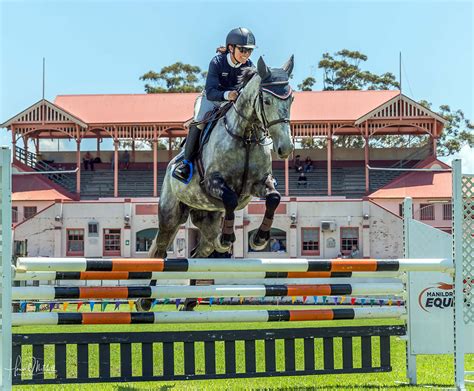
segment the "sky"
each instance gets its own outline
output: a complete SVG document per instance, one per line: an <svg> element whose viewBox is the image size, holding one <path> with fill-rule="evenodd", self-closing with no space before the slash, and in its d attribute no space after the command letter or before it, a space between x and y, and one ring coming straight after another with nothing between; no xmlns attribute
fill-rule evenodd
<svg viewBox="0 0 474 391"><path fill-rule="evenodd" d="M399 78L399 53L402 53L402 88L404 94L416 100L424 99L432 103L435 110L442 104L463 110L467 118L474 119L473 92L474 69L473 64L474 10L473 1L288 1L157 1L122 1L118 0L88 1L26 1L0 0L0 124L42 98L42 58L46 57L46 77L45 98L51 101L59 94L89 94L144 93L144 83L138 78L149 70L159 71L163 67L179 61L195 65L206 71L217 46L223 44L228 31L237 26L248 27L255 33L258 47L252 56L255 61L262 55L268 65L281 66L291 54L295 54L294 87L309 75L316 78L315 90L322 90L322 71L316 66L325 52L334 53L342 49L357 50L368 56L368 61L360 66L365 70L380 74L390 71ZM0 133L0 144L8 144L12 136L3 129ZM468 148L461 154L469 159L474 152ZM474 173L474 156L470 162Z"/></svg>

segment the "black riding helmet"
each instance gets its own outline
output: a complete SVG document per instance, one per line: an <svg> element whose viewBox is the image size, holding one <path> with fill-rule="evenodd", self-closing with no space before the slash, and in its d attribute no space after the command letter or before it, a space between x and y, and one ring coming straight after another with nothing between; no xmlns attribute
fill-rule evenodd
<svg viewBox="0 0 474 391"><path fill-rule="evenodd" d="M242 46L248 48L254 49L256 47L256 43L254 34L247 28L240 27L232 30L228 33L226 40L226 49L230 45L235 45Z"/></svg>

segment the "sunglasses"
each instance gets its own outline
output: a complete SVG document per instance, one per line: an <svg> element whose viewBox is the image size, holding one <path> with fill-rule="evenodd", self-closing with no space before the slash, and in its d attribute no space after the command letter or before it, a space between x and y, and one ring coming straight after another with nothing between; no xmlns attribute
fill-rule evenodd
<svg viewBox="0 0 474 391"><path fill-rule="evenodd" d="M244 54L249 53L249 54L252 53L253 49L254 48L248 48L240 46L236 46L236 47L240 52Z"/></svg>

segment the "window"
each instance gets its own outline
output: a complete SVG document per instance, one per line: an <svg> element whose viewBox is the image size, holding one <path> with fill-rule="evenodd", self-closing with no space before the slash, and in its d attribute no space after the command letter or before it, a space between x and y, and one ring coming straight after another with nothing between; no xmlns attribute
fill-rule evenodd
<svg viewBox="0 0 474 391"><path fill-rule="evenodd" d="M445 203L447 204L443 204L443 220L452 220L452 204L450 203Z"/></svg>
<svg viewBox="0 0 474 391"><path fill-rule="evenodd" d="M302 255L320 255L319 238L320 235L319 228L301 228L302 238Z"/></svg>
<svg viewBox="0 0 474 391"><path fill-rule="evenodd" d="M271 228L270 235L270 239L266 247L260 251L267 252L287 252L287 245L286 232L282 230L275 228ZM254 229L248 233L248 239L250 242L250 237L254 232L256 233L258 229ZM248 252L253 252L253 251L249 244L248 248Z"/></svg>
<svg viewBox="0 0 474 391"><path fill-rule="evenodd" d="M121 229L104 229L104 256L111 255L121 255Z"/></svg>
<svg viewBox="0 0 474 391"><path fill-rule="evenodd" d="M433 204L420 204L420 220L433 220L435 219L434 206Z"/></svg>
<svg viewBox="0 0 474 391"><path fill-rule="evenodd" d="M96 222L89 222L88 225L88 236L91 237L97 237L99 236L98 231L98 223Z"/></svg>
<svg viewBox="0 0 474 391"><path fill-rule="evenodd" d="M137 232L136 235L136 251L139 252L148 252L151 246L152 242L155 237L158 230L157 228L151 228L143 230Z"/></svg>
<svg viewBox="0 0 474 391"><path fill-rule="evenodd" d="M67 245L66 256L84 256L84 229L67 229Z"/></svg>
<svg viewBox="0 0 474 391"><path fill-rule="evenodd" d="M355 228L349 227L341 227L341 252L343 255L347 255L351 253L354 245L359 250L359 232L358 228L354 227Z"/></svg>
<svg viewBox="0 0 474 391"><path fill-rule="evenodd" d="M36 214L37 212L37 208L36 206L30 207L25 206L24 209L24 218L25 220L30 218Z"/></svg>
<svg viewBox="0 0 474 391"><path fill-rule="evenodd" d="M12 223L17 223L18 221L18 207L14 206L16 207L12 207Z"/></svg>
<svg viewBox="0 0 474 391"><path fill-rule="evenodd" d="M403 203L400 203L399 206L399 215L400 217L404 217L403 210L404 212Z"/></svg>

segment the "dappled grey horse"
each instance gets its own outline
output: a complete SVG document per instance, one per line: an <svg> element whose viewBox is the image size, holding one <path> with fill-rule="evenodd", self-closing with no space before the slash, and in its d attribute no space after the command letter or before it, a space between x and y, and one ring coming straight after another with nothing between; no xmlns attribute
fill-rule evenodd
<svg viewBox="0 0 474 391"><path fill-rule="evenodd" d="M192 257L203 258L207 257L215 251L222 253L229 251L232 244L235 240L234 229L234 212L245 207L253 197L264 197L266 201L266 211L260 227L249 240L250 247L254 250L259 251L265 248L270 238L270 232L275 211L280 202L280 194L275 188L275 182L272 173L271 145L280 158L285 159L292 153L294 147L292 141L290 129L290 109L292 101L292 91L289 85L289 77L293 68L293 56L280 68L269 68L260 56L256 68L249 68L244 71L241 82L242 86L237 100L224 116L218 120L207 142L201 148L201 158L204 176L196 172L187 185L171 176L178 157L169 162L165 175L159 202L159 228L149 252L151 258L166 258L167 250L174 238L180 225L185 223L190 215L192 222L201 231L197 246L192 250Z"/></svg>

